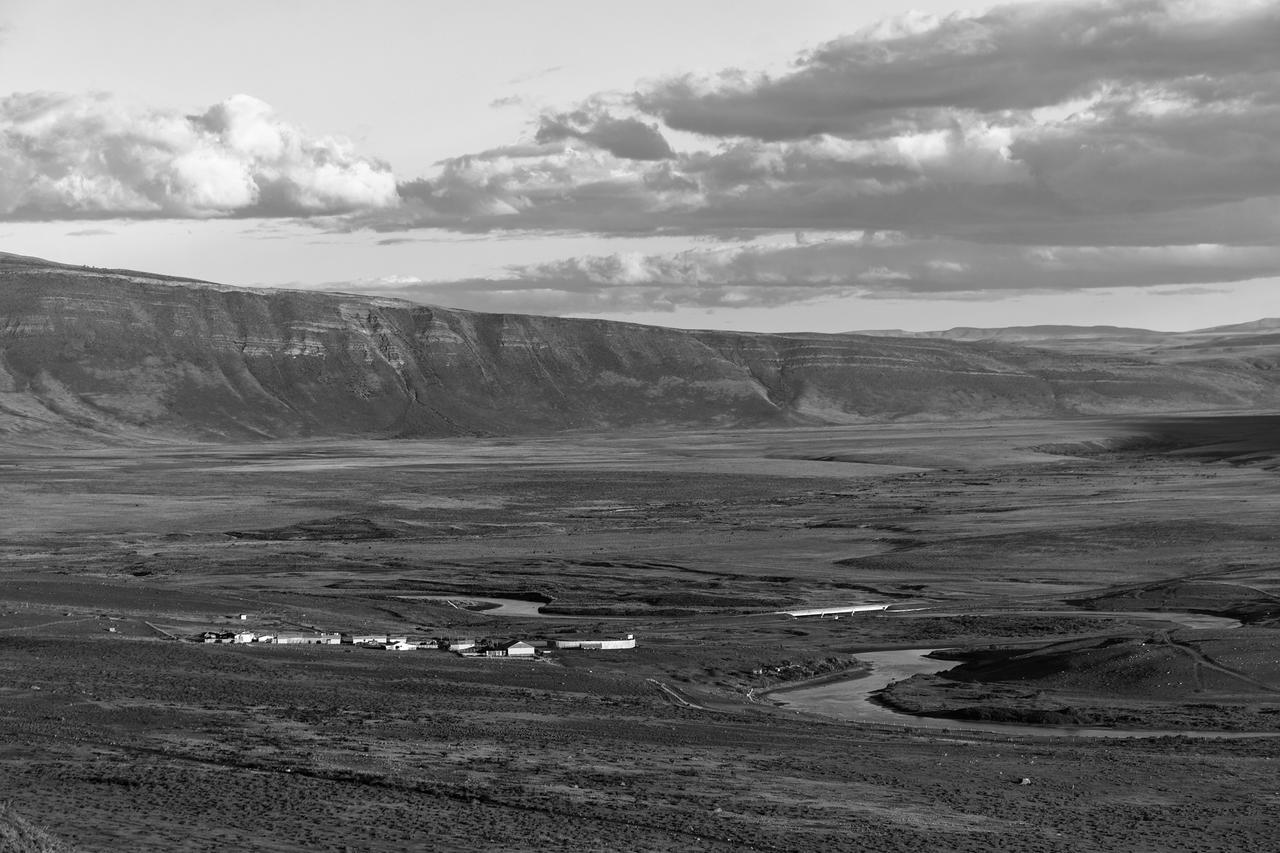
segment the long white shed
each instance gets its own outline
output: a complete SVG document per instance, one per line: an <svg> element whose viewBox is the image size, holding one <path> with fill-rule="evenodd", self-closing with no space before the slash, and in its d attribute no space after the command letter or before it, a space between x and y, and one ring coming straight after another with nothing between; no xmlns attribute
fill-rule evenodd
<svg viewBox="0 0 1280 853"><path fill-rule="evenodd" d="M849 605L782 611L785 615L795 617L830 616L846 615L861 612L886 611L890 605L886 604L865 604Z"/></svg>

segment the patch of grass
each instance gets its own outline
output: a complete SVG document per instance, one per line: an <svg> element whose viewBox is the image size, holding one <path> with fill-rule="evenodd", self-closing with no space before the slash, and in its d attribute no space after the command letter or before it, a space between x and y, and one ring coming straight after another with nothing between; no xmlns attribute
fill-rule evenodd
<svg viewBox="0 0 1280 853"><path fill-rule="evenodd" d="M6 803L0 803L0 853L76 853L76 849L31 822L16 812Z"/></svg>

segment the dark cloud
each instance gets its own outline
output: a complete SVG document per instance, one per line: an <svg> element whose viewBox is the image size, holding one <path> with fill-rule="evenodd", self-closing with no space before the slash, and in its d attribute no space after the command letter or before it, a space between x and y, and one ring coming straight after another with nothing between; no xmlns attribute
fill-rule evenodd
<svg viewBox="0 0 1280 853"><path fill-rule="evenodd" d="M646 112L661 117L668 127L715 136L745 136L768 140L794 139L821 134L888 137L910 129L936 129L955 109L1000 116L1009 111L1026 111L1092 96L1103 89L1172 84L1212 95L1213 81L1236 75L1250 76L1275 72L1274 47L1280 43L1280 11L1271 3L1212 9L1176 0L1113 0L1109 2L1028 4L998 7L980 15L909 19L834 41L798 58L790 72L776 76L727 72L711 77L681 76L636 93L636 103Z"/></svg>
<svg viewBox="0 0 1280 853"><path fill-rule="evenodd" d="M644 115L620 115L621 94L593 96L576 109L541 117L535 144L505 147L445 161L437 175L401 186L404 208L361 219L357 224L389 229L429 226L467 230L528 229L712 234L734 229L877 228L982 240L1048 243L1061 231L1089 233L1092 218L1109 219L1105 240L1123 243L1129 230L1142 242L1197 242L1196 229L1222 231L1218 208L1280 193L1280 8L1280 3L1248 3L1211 8L1180 0L1114 0L1001 7L975 17L917 18L836 40L798 58L790 72L775 77L729 72L702 81L687 77L647 87L631 100L670 125L722 138L715 147L677 153ZM1158 228L1176 220L1177 230L1163 239Z"/></svg>
<svg viewBox="0 0 1280 853"><path fill-rule="evenodd" d="M42 92L17 94L0 99L0 218L14 220L87 219L121 217L300 216L345 213L399 203L389 166L355 153L347 142L325 137L313 137L278 119L266 103L240 94L191 117L174 112L129 110L105 95L77 96Z"/></svg>
<svg viewBox="0 0 1280 853"><path fill-rule="evenodd" d="M1010 146L1011 157L1026 166L1032 176L1049 194L1082 214L1121 211L1142 214L1157 210L1207 206L1280 193L1280 104L1230 101L1192 107L1176 102L1153 112L1154 99L1128 96L1118 101L1097 104L1094 118L1044 127L1021 134Z"/></svg>
<svg viewBox="0 0 1280 853"><path fill-rule="evenodd" d="M634 118L616 118L604 110L583 108L575 111L543 116L535 140L540 143L557 142L568 139L579 139L622 159L637 160L664 160L674 156L674 152L657 127Z"/></svg>

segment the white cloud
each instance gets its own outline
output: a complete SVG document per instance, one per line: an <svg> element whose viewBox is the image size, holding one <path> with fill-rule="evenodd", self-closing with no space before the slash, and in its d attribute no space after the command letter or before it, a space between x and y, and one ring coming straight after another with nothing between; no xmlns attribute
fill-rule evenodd
<svg viewBox="0 0 1280 853"><path fill-rule="evenodd" d="M66 219L129 216L205 217L222 216L301 216L342 213L399 204L390 166L359 155L342 139L310 136L276 117L270 106L252 97L238 94L194 117L168 111L131 109L105 95L81 96L41 92L10 95L0 101L0 219Z"/></svg>

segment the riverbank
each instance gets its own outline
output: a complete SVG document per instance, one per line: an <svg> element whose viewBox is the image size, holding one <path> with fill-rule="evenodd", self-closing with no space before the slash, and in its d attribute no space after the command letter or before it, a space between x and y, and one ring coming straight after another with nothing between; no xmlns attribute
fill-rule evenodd
<svg viewBox="0 0 1280 853"><path fill-rule="evenodd" d="M815 679L812 683L789 685L768 693L785 695L774 700L774 704L794 710L851 722L959 732L982 732L1015 735L1096 737L1107 738L1184 736L1210 739L1280 736L1280 714L1263 707L1233 706L1207 702L1170 705L1117 700L1115 704L1081 705L1078 717L1074 706L1033 692L1000 693L1019 689L984 683L967 684L941 676L958 665L956 661L930 657L935 649L912 649L867 653L858 656L872 667L870 674L852 679ZM957 697L952 705L944 705L939 697Z"/></svg>
<svg viewBox="0 0 1280 853"><path fill-rule="evenodd" d="M1131 732L1182 732L1194 736L1211 733L1280 734L1280 711L1274 708L1209 702L1173 704L1112 699L1101 702L1096 697L1068 696L1003 684L958 682L943 675L917 675L884 688L871 699L889 709L914 718L942 719L960 727L972 723L994 723L1036 727L1121 730Z"/></svg>

